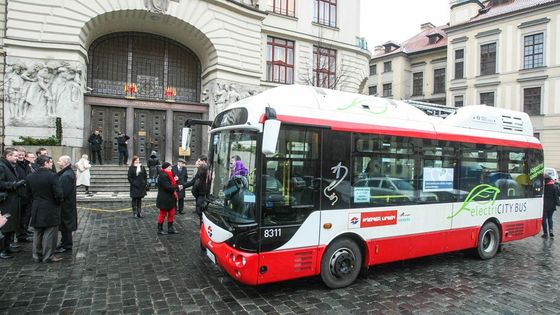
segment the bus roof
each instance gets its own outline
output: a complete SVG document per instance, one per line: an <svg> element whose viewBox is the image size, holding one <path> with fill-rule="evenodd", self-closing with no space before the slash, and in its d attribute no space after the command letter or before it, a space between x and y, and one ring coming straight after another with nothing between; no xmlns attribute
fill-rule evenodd
<svg viewBox="0 0 560 315"><path fill-rule="evenodd" d="M266 106L275 108L279 120L285 123L291 123L330 127L335 130L396 135L405 135L426 138L494 144L541 148L539 141L533 136L533 127L528 115L524 113L482 105L472 105L456 109L444 118L430 115L410 103L389 99L300 85L287 85L274 88L232 104L227 108L244 107L249 110L248 124L255 126L261 125Z"/></svg>

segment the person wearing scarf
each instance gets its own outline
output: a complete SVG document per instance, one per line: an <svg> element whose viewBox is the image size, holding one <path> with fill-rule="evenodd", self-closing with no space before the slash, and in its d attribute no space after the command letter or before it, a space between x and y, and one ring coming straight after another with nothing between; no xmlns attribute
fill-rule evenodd
<svg viewBox="0 0 560 315"><path fill-rule="evenodd" d="M138 156L133 156L131 164L128 171L128 180L130 184L130 196L132 199L132 206L133 216L136 218L143 218L142 211L142 198L146 197L147 175L146 168L142 165Z"/></svg>
<svg viewBox="0 0 560 315"><path fill-rule="evenodd" d="M172 165L168 162L163 162L161 170L158 180L158 192L156 202L156 206L160 210L158 218L158 234L162 235L169 234L176 234L177 232L173 226L173 221L176 210L175 208L178 200L178 190L183 189L182 185L178 185L172 173ZM167 234L163 229L163 225L166 215L168 220L168 227Z"/></svg>

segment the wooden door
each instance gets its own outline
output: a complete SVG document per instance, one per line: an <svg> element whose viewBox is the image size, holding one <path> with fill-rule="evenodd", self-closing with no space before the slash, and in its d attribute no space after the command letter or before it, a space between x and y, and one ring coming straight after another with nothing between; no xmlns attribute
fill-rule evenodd
<svg viewBox="0 0 560 315"><path fill-rule="evenodd" d="M92 106L92 110L91 114L92 130L98 128L104 140L102 150L102 156L105 164L116 164L118 161L118 150L116 140L115 138L119 132L125 132L126 128L126 108L117 107Z"/></svg>
<svg viewBox="0 0 560 315"><path fill-rule="evenodd" d="M187 119L202 119L202 115L196 113L174 112L173 115L173 161L176 161L179 157L186 158L188 164L193 164L202 152L201 139L202 131L203 126L198 125L191 128L192 132L190 147L190 156L185 157L179 155L179 148L182 142L182 129ZM203 127L207 130L206 126Z"/></svg>
<svg viewBox="0 0 560 315"><path fill-rule="evenodd" d="M147 110L135 110L134 129L134 155L138 155L143 163L148 159L152 151L156 151L157 155L160 159L160 162L163 162L162 156L165 154L165 118L166 114L165 111Z"/></svg>

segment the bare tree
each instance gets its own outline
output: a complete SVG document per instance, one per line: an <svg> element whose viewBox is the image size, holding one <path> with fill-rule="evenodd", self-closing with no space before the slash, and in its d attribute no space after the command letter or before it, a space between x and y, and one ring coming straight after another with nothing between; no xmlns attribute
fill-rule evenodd
<svg viewBox="0 0 560 315"><path fill-rule="evenodd" d="M345 61L341 56L339 64L338 59L338 51L332 47L334 46L324 40L321 27L318 32L317 39L313 46L313 57L306 71L300 74L298 78L302 82L307 85L332 89L340 89L349 78L350 72L345 65Z"/></svg>

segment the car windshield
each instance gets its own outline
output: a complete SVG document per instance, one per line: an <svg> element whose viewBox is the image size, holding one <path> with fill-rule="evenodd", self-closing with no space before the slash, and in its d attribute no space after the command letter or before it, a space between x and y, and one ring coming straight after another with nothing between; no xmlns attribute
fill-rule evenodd
<svg viewBox="0 0 560 315"><path fill-rule="evenodd" d="M254 185L256 158L257 134L251 131L241 130L227 130L212 134L212 144L209 159L213 178L211 188L210 201L207 211L228 223L239 224L250 224L255 222L255 207L256 203L254 191Z"/></svg>
<svg viewBox="0 0 560 315"><path fill-rule="evenodd" d="M414 190L414 188L410 182L402 179L392 179L393 183L397 188L399 190Z"/></svg>

